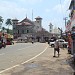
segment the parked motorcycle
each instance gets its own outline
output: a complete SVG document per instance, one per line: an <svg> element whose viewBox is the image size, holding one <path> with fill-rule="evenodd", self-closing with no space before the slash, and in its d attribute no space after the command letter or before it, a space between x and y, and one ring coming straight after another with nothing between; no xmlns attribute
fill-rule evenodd
<svg viewBox="0 0 75 75"><path fill-rule="evenodd" d="M0 50L2 47L2 41L0 41Z"/></svg>
<svg viewBox="0 0 75 75"><path fill-rule="evenodd" d="M3 46L5 48L6 47L6 43L4 41L3 44L0 40L0 50Z"/></svg>

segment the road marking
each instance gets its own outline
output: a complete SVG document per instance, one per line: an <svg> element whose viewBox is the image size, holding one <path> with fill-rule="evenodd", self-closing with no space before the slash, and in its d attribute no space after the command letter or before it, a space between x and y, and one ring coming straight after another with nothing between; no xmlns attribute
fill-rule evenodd
<svg viewBox="0 0 75 75"><path fill-rule="evenodd" d="M20 64L24 64L36 58L42 54L47 50L48 46L43 50L45 51L43 51L37 55L30 59Z"/></svg>
<svg viewBox="0 0 75 75"><path fill-rule="evenodd" d="M18 64L9 68L6 69L2 71L0 71L0 74L9 70L19 66L22 64L24 64L36 58L42 54L47 50L48 46L42 51L42 52L28 60L20 64Z"/></svg>

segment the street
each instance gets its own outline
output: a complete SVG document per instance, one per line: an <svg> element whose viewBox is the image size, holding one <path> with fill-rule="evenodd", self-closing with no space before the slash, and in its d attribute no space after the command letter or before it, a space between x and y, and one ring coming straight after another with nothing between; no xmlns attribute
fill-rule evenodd
<svg viewBox="0 0 75 75"><path fill-rule="evenodd" d="M62 49L60 50L60 54L59 58L57 57L54 58L53 55L53 48L52 48L46 43L33 43L35 44L29 43L16 43L15 45L7 46L4 50L4 48L0 50L0 75L74 75L74 70L70 64L69 63L70 55L67 54L67 49Z"/></svg>
<svg viewBox="0 0 75 75"><path fill-rule="evenodd" d="M16 44L8 46L5 48L0 49L0 71L4 70L18 64L20 64L24 62L37 55L43 51L47 45L39 43L33 43L35 44L29 43L16 43Z"/></svg>

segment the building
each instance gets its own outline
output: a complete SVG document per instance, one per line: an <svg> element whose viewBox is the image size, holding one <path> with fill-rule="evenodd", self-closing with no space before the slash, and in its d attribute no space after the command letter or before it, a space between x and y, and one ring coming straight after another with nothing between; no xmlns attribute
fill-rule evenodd
<svg viewBox="0 0 75 75"><path fill-rule="evenodd" d="M67 32L71 31L71 20L68 20L67 23L65 32Z"/></svg>
<svg viewBox="0 0 75 75"><path fill-rule="evenodd" d="M61 34L60 30L56 27L54 27L52 31L53 34Z"/></svg>
<svg viewBox="0 0 75 75"><path fill-rule="evenodd" d="M69 5L70 14L69 15L70 19L70 23L68 25L70 29L69 29L71 32L71 28L75 25L75 0L71 0L70 7Z"/></svg>
<svg viewBox="0 0 75 75"><path fill-rule="evenodd" d="M18 19L14 19L12 20L13 22L13 35L14 39L17 39L21 37L23 38L27 38L28 41L32 39L33 38L37 40L37 41L41 41L44 40L42 41L48 40L49 36L49 32L47 31L43 28L42 27L42 18L39 16L35 18L37 20L33 21L32 21L26 17L26 18L19 22L19 20Z"/></svg>

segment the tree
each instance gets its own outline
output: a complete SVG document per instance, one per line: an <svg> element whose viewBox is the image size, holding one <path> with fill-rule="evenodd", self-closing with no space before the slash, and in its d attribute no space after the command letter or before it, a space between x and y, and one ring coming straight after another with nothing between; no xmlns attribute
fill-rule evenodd
<svg viewBox="0 0 75 75"><path fill-rule="evenodd" d="M9 26L12 25L12 20L10 18L6 20L6 25L8 26L7 33L9 33Z"/></svg>
<svg viewBox="0 0 75 75"><path fill-rule="evenodd" d="M1 31L4 33L6 29L5 26L4 28L3 26Z"/></svg>
<svg viewBox="0 0 75 75"><path fill-rule="evenodd" d="M2 30L5 30L5 27L2 27Z"/></svg>
<svg viewBox="0 0 75 75"><path fill-rule="evenodd" d="M1 15L0 17L0 29L1 29L3 21L3 19Z"/></svg>

